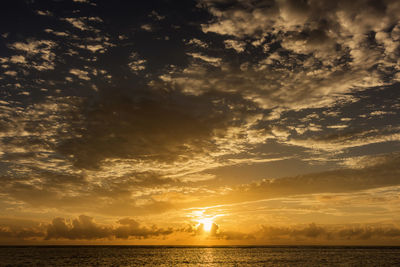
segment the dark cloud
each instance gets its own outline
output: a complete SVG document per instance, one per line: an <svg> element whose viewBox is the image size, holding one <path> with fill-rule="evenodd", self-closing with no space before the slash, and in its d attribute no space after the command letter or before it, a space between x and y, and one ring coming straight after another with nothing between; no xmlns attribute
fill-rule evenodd
<svg viewBox="0 0 400 267"><path fill-rule="evenodd" d="M150 228L142 226L135 220L128 218L119 220L117 226L104 226L96 223L92 217L81 215L79 217L69 222L62 218L57 218L53 219L52 223L48 225L47 230L46 239L80 239L84 240L103 239L126 239L130 238L135 239L139 239L163 236L169 235L173 233L173 229L165 229L154 226Z"/></svg>
<svg viewBox="0 0 400 267"><path fill-rule="evenodd" d="M5 227L0 227L0 243L4 240L11 239L24 240L42 238L45 236L44 233L38 230L34 229L27 229L15 230Z"/></svg>
<svg viewBox="0 0 400 267"><path fill-rule="evenodd" d="M126 239L131 237L136 238L147 238L151 237L164 236L172 234L175 231L171 228L166 229L160 228L155 227L157 226L152 226L151 228L141 227L139 223L132 219L127 218L117 221L120 225L114 230L115 234L115 237L118 238Z"/></svg>
<svg viewBox="0 0 400 267"><path fill-rule="evenodd" d="M254 49L258 49L257 57L241 58L240 69L230 68L228 72L221 71L218 76L223 78L220 84L213 82L223 91L227 86L231 90L237 90L265 107L278 105L282 108L295 109L330 106L346 98L345 94L380 85L386 85L389 77L393 77L398 71L396 60L398 56L388 57L389 53L398 53L398 46L393 43L399 37L395 28L399 26L398 7L396 1L354 1L350 3L346 1L257 1L202 1L215 18L201 26L205 33L217 33L223 38L236 39L247 42ZM227 81L238 78L245 83L236 86ZM210 79L216 79L212 72L207 74Z"/></svg>
<svg viewBox="0 0 400 267"><path fill-rule="evenodd" d="M312 223L306 226L277 227L271 226L261 226L261 228L255 235L260 239L271 242L280 240L289 243L294 241L303 242L322 241L335 243L357 241L367 242L372 241L376 242L383 241L400 242L400 230L398 227L390 225L385 226L379 225L332 226L324 225L319 225Z"/></svg>
<svg viewBox="0 0 400 267"><path fill-rule="evenodd" d="M45 236L45 226L42 224L35 221L27 220L12 218L5 218L1 217L0 220L0 243L5 241L41 239Z"/></svg>
<svg viewBox="0 0 400 267"><path fill-rule="evenodd" d="M242 123L246 116L255 110L254 106L237 95L231 94L211 93L198 97L185 95L177 91L163 91L147 89L149 91L140 91L133 89L124 89L113 88L104 91L99 98L84 105L79 113L80 119L71 122L72 127L56 150L72 159L76 167L91 169L98 167L104 159L129 159L170 162L180 159L190 158L196 154L203 154L218 149L213 140L216 136L223 136L228 127Z"/></svg>
<svg viewBox="0 0 400 267"><path fill-rule="evenodd" d="M265 179L261 181L239 186L215 198L209 197L204 205L218 205L222 203L231 203L267 199L306 194L332 193L357 191L399 185L400 170L398 167L400 163L400 158L398 153L385 157L380 156L375 159L369 159L364 168L356 168L340 169L296 176L273 179ZM199 202L195 205L201 205Z"/></svg>
<svg viewBox="0 0 400 267"><path fill-rule="evenodd" d="M274 195L278 196L298 194L320 193L327 192L344 192L355 191L388 186L398 185L400 181L398 179L400 172L398 168L400 162L400 158L397 154L395 157L383 163L361 169L341 169L330 171L285 178L270 180L266 180L250 186L245 186L238 191L244 194L249 191L261 197L262 195L270 197Z"/></svg>
<svg viewBox="0 0 400 267"><path fill-rule="evenodd" d="M26 208L40 209L46 207L61 210L67 210L73 212L81 212L90 211L114 216L151 214L163 212L175 208L174 203L163 201L157 201L152 198L150 193L144 193L150 188L162 192L171 186L184 186L184 183L166 178L164 179L157 175L149 173L132 173L124 177L116 177L115 180L103 180L101 184L88 183L87 177L80 175L69 175L65 174L40 172L36 170L32 176L18 178L7 176L0 177L0 183L3 187L0 191L11 199L17 200L20 205ZM140 196L137 199L132 197L133 192ZM141 200L145 200L145 204L139 204Z"/></svg>
<svg viewBox="0 0 400 267"><path fill-rule="evenodd" d="M71 224L67 224L64 218L57 218L53 219L52 223L48 225L46 238L49 239L53 238L55 239L59 238L72 239L93 239L106 238L111 235L111 229L108 227L103 227L96 224L91 217L82 215L78 218L73 220Z"/></svg>

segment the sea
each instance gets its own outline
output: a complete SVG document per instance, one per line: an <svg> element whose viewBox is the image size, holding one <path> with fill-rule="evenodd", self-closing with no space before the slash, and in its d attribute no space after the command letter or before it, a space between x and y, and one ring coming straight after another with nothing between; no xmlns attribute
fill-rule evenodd
<svg viewBox="0 0 400 267"><path fill-rule="evenodd" d="M2 246L0 250L0 266L309 266L400 266L400 247L349 247L337 246L333 247L319 246L290 246L246 247L192 247L144 246L16 246L10 247Z"/></svg>

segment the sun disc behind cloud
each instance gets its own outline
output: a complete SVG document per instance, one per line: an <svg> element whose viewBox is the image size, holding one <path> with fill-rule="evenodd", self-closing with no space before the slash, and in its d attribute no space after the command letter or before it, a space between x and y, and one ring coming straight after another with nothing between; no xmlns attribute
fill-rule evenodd
<svg viewBox="0 0 400 267"><path fill-rule="evenodd" d="M199 219L198 221L201 226L202 223L204 231L209 232L211 231L213 224L213 219L211 218L201 218L203 219Z"/></svg>

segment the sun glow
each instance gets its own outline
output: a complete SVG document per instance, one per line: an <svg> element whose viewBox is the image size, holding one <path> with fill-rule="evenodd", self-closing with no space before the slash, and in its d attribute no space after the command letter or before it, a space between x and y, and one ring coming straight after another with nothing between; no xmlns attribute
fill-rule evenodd
<svg viewBox="0 0 400 267"><path fill-rule="evenodd" d="M198 221L201 226L202 223L204 231L209 232L211 231L213 224L213 218L201 218L203 219L199 219Z"/></svg>

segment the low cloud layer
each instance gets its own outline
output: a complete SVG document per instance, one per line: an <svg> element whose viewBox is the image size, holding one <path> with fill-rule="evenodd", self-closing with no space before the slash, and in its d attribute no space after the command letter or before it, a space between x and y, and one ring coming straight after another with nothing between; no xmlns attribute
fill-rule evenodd
<svg viewBox="0 0 400 267"><path fill-rule="evenodd" d="M304 243L308 244L318 242L321 244L358 244L374 242L385 244L398 244L400 241L400 229L393 225L366 224L362 225L318 225L314 223L307 225L277 226L269 226L263 225L259 226L257 230L250 232L246 232L226 231L216 224L213 225L210 231L204 231L202 224L181 229L177 228L176 229L170 228L166 229L155 226L149 227L141 226L136 220L129 218L122 219L113 225L106 225L95 222L93 218L81 214L78 218L71 220L67 220L63 218L55 218L48 225L42 224L41 226L20 228L19 229L3 226L0 231L0 243L4 244L11 241L22 240L37 242L56 240L63 241L73 240L90 241L102 240L106 242L128 240L166 239L172 242L177 238L181 238L186 235L187 240L197 239L208 240L223 240L234 243L238 241L250 241L260 244L300 244Z"/></svg>
<svg viewBox="0 0 400 267"><path fill-rule="evenodd" d="M69 222L62 218L57 218L53 219L52 223L47 226L47 229L45 239L79 239L83 240L104 239L127 239L131 238L136 239L143 239L152 237L165 236L173 233L173 229L164 229L153 226L149 228L141 226L137 221L129 218L122 219L117 222L119 226L103 226L98 224L90 217L82 215L77 218Z"/></svg>
<svg viewBox="0 0 400 267"><path fill-rule="evenodd" d="M296 242L306 242L325 243L323 242L341 243L345 244L348 242L361 243L366 242L371 243L367 241L383 242L382 241L398 243L400 236L400 229L395 226L358 225L352 226L329 226L317 225L312 223L307 226L283 227L262 226L259 232L256 233L263 239L271 241Z"/></svg>

